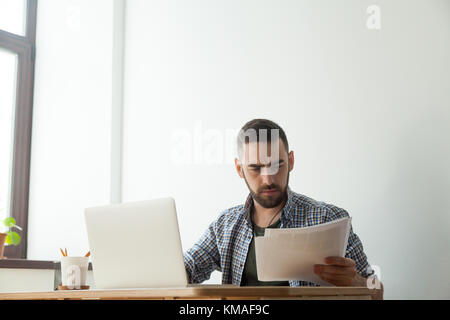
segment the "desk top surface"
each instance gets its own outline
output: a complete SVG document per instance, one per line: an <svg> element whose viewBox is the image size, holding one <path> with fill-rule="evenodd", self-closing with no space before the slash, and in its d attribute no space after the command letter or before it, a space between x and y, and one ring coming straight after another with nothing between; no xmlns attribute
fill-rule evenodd
<svg viewBox="0 0 450 320"><path fill-rule="evenodd" d="M176 288L147 288L125 289L103 289L81 290L65 290L45 292L20 292L0 293L0 300L7 299L148 299L155 298L153 299L172 297L183 299L184 298L224 298L228 297L245 298L249 298L253 297L258 298L282 297L321 296L366 296L372 293L370 289L363 287L292 287L272 286L242 287L231 285L189 285L188 287Z"/></svg>

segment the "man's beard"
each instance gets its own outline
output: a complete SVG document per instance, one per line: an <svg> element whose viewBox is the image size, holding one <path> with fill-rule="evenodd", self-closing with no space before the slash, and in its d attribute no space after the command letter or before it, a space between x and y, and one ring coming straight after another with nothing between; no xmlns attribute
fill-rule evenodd
<svg viewBox="0 0 450 320"><path fill-rule="evenodd" d="M251 189L244 174L244 179L251 194L254 201L255 201L265 208L272 208L276 207L281 204L284 200L286 195L286 191L288 186L289 180L289 172L288 172L286 184L283 190L280 186L274 184L267 186L267 185L263 187L256 192ZM276 196L266 196L261 192L268 189L275 189L281 192Z"/></svg>

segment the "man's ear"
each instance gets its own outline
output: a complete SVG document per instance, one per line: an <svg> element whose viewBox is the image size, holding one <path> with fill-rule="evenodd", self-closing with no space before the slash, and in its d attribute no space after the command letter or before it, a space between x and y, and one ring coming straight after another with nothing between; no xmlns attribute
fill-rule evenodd
<svg viewBox="0 0 450 320"><path fill-rule="evenodd" d="M242 170L243 170L242 164L239 159L235 158L235 167L238 174L241 178L245 178L244 177Z"/></svg>
<svg viewBox="0 0 450 320"><path fill-rule="evenodd" d="M289 168L289 172L292 171L292 170L294 166L294 152L292 151L290 151L288 155Z"/></svg>

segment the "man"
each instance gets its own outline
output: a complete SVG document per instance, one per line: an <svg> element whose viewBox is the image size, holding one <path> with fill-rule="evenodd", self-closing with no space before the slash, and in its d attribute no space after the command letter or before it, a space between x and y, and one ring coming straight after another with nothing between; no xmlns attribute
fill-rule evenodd
<svg viewBox="0 0 450 320"><path fill-rule="evenodd" d="M317 201L292 191L288 186L290 173L294 166L294 152L290 151L286 135L282 128L274 122L264 119L254 119L245 124L238 135L238 153L239 159L235 159L235 165L238 175L245 181L250 192L245 204L233 207L221 213L209 227L197 243L184 254L185 266L190 283L200 283L208 279L214 270L222 271L222 284L249 285L272 285L313 286L317 284L304 281L284 281L264 282L257 280L254 237L264 235L265 228L295 228L319 224L349 216L346 211L333 205ZM314 272L324 280L338 286L366 286L367 277L371 275L369 265L360 240L351 228L345 257L329 257L321 264L314 266ZM382 290L376 296L381 299Z"/></svg>

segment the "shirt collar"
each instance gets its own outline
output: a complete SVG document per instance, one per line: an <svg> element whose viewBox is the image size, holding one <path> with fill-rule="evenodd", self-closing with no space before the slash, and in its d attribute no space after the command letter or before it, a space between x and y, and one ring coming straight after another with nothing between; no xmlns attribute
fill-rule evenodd
<svg viewBox="0 0 450 320"><path fill-rule="evenodd" d="M288 219L290 218L292 209L293 207L293 192L288 185L287 190L287 200L281 214L281 218L284 215L285 218ZM254 204L253 199L251 193L249 193L246 200L244 205L245 217L247 221L251 224L251 214Z"/></svg>
<svg viewBox="0 0 450 320"><path fill-rule="evenodd" d="M292 211L294 207L294 202L293 200L294 196L294 192L290 189L289 185L287 188L287 200L283 210L285 217L289 219L291 216Z"/></svg>

